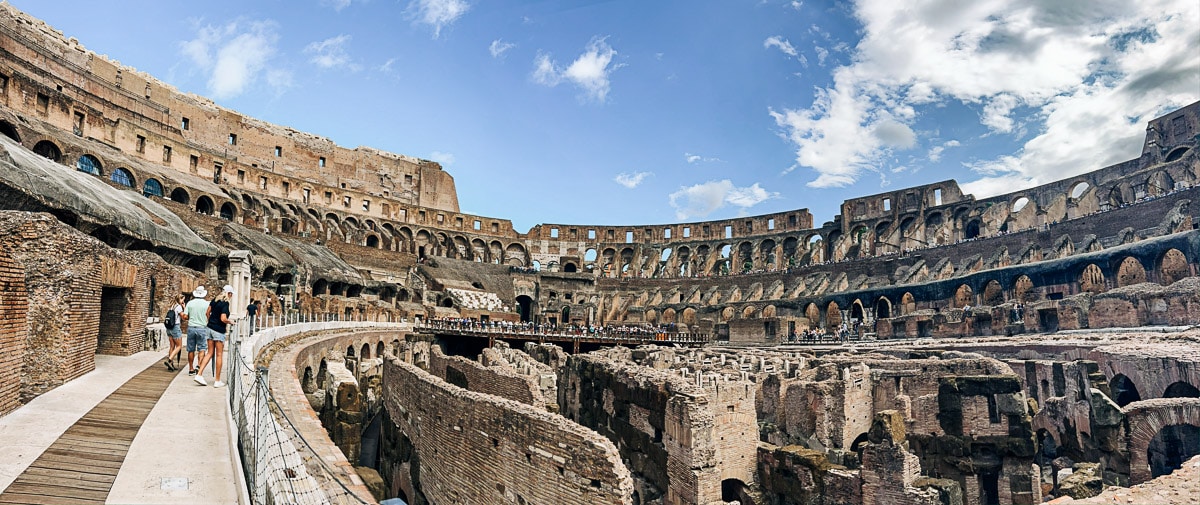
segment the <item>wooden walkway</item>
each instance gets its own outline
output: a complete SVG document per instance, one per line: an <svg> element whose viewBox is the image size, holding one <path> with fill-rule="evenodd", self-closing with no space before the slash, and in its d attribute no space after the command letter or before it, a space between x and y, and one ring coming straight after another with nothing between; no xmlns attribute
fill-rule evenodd
<svg viewBox="0 0 1200 505"><path fill-rule="evenodd" d="M178 372L170 372L158 361L121 386L75 423L0 494L0 504L104 504L134 438L148 415Z"/></svg>

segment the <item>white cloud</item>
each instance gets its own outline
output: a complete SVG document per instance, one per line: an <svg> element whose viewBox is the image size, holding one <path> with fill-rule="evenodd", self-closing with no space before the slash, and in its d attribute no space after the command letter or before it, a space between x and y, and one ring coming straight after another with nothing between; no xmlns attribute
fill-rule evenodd
<svg viewBox="0 0 1200 505"><path fill-rule="evenodd" d="M845 60L851 62L832 69L833 85L818 89L811 107L770 111L796 148L796 164L817 172L809 186L819 187L852 184L866 171L880 171L890 162L892 151L906 147L915 119L951 101L980 110L979 123L994 133L1035 132L1017 153L972 163L969 167L985 178L967 186L984 195L991 191L1018 189L1013 184L1044 183L1135 157L1139 153L1146 120L1196 100L1200 77L1200 2L1185 0L1062 2L1051 0L980 0L968 2L927 1L916 5L892 0L858 0L852 8L864 35ZM907 133L889 121L907 127ZM818 27L811 32L825 36Z"/></svg>
<svg viewBox="0 0 1200 505"><path fill-rule="evenodd" d="M1018 99L1010 94L1002 93L991 98L983 109L981 123L988 127L993 131L999 133L1012 133L1014 122L1011 116L1012 110L1018 105Z"/></svg>
<svg viewBox="0 0 1200 505"><path fill-rule="evenodd" d="M711 181L682 188L668 196L670 204L675 210L677 219L682 220L697 218L702 218L723 207L727 204L740 207L744 210L769 199L779 197L778 193L768 191L760 187L758 183L748 187L736 187L730 180Z"/></svg>
<svg viewBox="0 0 1200 505"><path fill-rule="evenodd" d="M434 38L438 38L442 29L453 23L467 12L471 5L464 0L414 0L409 4L408 11L410 16L417 22L429 25L434 28Z"/></svg>
<svg viewBox="0 0 1200 505"><path fill-rule="evenodd" d="M555 63L548 54L540 52L535 59L533 72L530 76L535 83L553 87L564 81L569 81L583 91L582 99L604 102L610 89L610 74L625 65L612 62L617 53L607 43L605 38L598 37L592 39L583 53L564 69Z"/></svg>
<svg viewBox="0 0 1200 505"><path fill-rule="evenodd" d="M638 172L634 173L619 173L614 179L615 182L630 189L635 188L641 184L646 177L653 175L651 172Z"/></svg>
<svg viewBox="0 0 1200 505"><path fill-rule="evenodd" d="M814 51L816 52L818 59L818 66L824 66L827 58L829 54L828 50L821 46L814 46Z"/></svg>
<svg viewBox="0 0 1200 505"><path fill-rule="evenodd" d="M438 151L434 151L429 155L429 159L438 163L444 166L449 166L454 164L456 160L455 154L449 153L445 153Z"/></svg>
<svg viewBox="0 0 1200 505"><path fill-rule="evenodd" d="M354 69L355 65L351 63L350 58L345 48L346 44L350 41L351 37L347 33L321 41L308 44L303 52L310 55L310 61L321 68L328 69L339 67L346 67Z"/></svg>
<svg viewBox="0 0 1200 505"><path fill-rule="evenodd" d="M718 162L723 161L719 158L715 157L707 157L691 153L685 153L684 157L687 163L692 164L700 162L706 162L704 163L714 162Z"/></svg>
<svg viewBox="0 0 1200 505"><path fill-rule="evenodd" d="M290 77L286 78L288 71L277 68L270 68L269 64L276 53L278 37L276 24L270 21L248 22L238 20L219 27L210 25L198 27L196 38L181 43L181 51L195 67L208 73L208 91L215 99L227 99L242 95L263 73L267 75L268 84L290 83Z"/></svg>
<svg viewBox="0 0 1200 505"><path fill-rule="evenodd" d="M931 147L927 153L927 158L932 162L940 162L942 153L948 148L960 146L959 140L951 140L943 143L943 144ZM894 172L897 171L893 169Z"/></svg>
<svg viewBox="0 0 1200 505"><path fill-rule="evenodd" d="M502 56L508 51L516 47L514 43L503 42L502 39L495 39L489 46L489 52L493 58L499 58Z"/></svg>
<svg viewBox="0 0 1200 505"><path fill-rule="evenodd" d="M773 36L766 39L763 44L765 48L775 47L787 55L793 57L798 57L798 52L789 41L779 36Z"/></svg>

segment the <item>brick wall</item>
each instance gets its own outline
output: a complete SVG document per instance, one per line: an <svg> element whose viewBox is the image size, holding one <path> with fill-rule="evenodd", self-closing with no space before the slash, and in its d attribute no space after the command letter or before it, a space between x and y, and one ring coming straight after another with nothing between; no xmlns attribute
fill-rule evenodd
<svg viewBox="0 0 1200 505"><path fill-rule="evenodd" d="M546 401L533 377L518 374L513 370L498 366L487 367L475 361L459 356L448 356L443 353L440 346L434 345L430 354L428 371L438 378L472 391L492 395L537 407L544 407ZM466 384L459 384L457 379L449 376L460 377Z"/></svg>
<svg viewBox="0 0 1200 505"><path fill-rule="evenodd" d="M393 461L380 471L386 482L392 483L392 494L405 487L415 491L414 482L419 483L419 491L433 503L628 504L632 501L633 483L613 444L597 434L563 418L521 403L455 387L412 365L398 360L391 360L384 364L384 403L393 424L406 441L408 458Z"/></svg>
<svg viewBox="0 0 1200 505"><path fill-rule="evenodd" d="M20 265L14 262L4 249L0 248L0 371L0 417L20 405L21 372L27 333L26 316L28 305L24 271Z"/></svg>

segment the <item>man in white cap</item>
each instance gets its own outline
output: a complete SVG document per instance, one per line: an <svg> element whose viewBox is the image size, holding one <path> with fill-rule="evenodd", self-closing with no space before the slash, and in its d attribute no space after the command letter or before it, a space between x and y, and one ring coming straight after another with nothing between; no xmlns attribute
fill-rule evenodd
<svg viewBox="0 0 1200 505"><path fill-rule="evenodd" d="M211 359L215 364L213 387L221 389L225 384L221 379L223 364L223 349L226 339L227 325L231 323L229 319L230 309L230 300L233 294L233 287L226 284L223 289L208 306L207 313L207 322L209 345L208 350L201 362L199 368L200 372L194 379L199 385L207 385L203 375L203 370L208 364Z"/></svg>
<svg viewBox="0 0 1200 505"><path fill-rule="evenodd" d="M188 354L189 375L196 375L198 370L196 366L197 352L201 358L208 349L207 315L209 303L205 298L208 294L206 288L202 285L195 288L192 294L194 298L187 303L181 316L182 320L187 326L187 332L186 346Z"/></svg>

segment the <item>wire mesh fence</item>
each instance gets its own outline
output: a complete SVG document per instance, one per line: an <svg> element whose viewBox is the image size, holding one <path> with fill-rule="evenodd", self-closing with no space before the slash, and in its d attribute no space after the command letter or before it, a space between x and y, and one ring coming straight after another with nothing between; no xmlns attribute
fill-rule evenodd
<svg viewBox="0 0 1200 505"><path fill-rule="evenodd" d="M270 391L266 369L255 369L254 356L263 343L255 342L251 348L249 321L239 321L231 331L230 350L231 363L228 383L231 413L237 432L239 450L251 501L256 504L356 504L369 503L350 491L338 477L338 473L328 466L296 429L278 404ZM312 325L292 323L290 327L277 326L274 337L306 331Z"/></svg>

